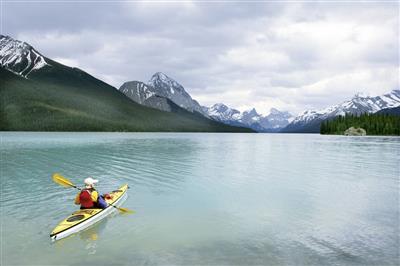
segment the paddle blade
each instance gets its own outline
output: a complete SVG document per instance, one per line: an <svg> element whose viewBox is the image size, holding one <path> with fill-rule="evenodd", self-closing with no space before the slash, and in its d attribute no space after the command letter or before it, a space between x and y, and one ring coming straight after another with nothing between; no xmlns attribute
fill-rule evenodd
<svg viewBox="0 0 400 266"><path fill-rule="evenodd" d="M121 213L132 214L135 212L126 208L117 207L113 206L118 209Z"/></svg>
<svg viewBox="0 0 400 266"><path fill-rule="evenodd" d="M70 181L66 178L57 173L54 173L52 177L54 182L62 186L67 187L75 187L75 185Z"/></svg>

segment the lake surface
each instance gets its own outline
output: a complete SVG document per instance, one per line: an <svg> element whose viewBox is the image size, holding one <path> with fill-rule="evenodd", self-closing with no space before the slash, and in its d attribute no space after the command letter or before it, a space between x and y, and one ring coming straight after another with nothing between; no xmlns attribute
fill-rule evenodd
<svg viewBox="0 0 400 266"><path fill-rule="evenodd" d="M285 134L89 133L3 133L1 136L1 265L190 265L399 265L399 207L400 137L355 137ZM89 175L99 180L98 189L102 193L115 189L126 182L130 185L129 196L123 206L136 211L133 215L115 214L85 231L55 243L50 242L49 234L58 223L77 208L73 203L76 191L53 183L50 176L57 171L78 185Z"/></svg>

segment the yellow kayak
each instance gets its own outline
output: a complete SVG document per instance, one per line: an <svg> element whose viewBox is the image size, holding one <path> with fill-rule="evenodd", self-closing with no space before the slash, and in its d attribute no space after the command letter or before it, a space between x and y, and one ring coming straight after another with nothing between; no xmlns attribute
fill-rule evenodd
<svg viewBox="0 0 400 266"><path fill-rule="evenodd" d="M69 216L64 220L57 225L51 233L50 237L53 241L61 239L85 229L101 220L117 209L112 206L113 205L117 207L120 206L127 197L127 193L128 185L126 184L117 189L109 193L110 198L106 200L108 207L104 209L92 208L94 209L83 209L76 211Z"/></svg>

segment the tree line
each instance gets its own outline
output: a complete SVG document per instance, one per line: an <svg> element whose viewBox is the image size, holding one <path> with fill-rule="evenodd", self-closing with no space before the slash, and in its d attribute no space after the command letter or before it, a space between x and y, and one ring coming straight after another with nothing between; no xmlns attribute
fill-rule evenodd
<svg viewBox="0 0 400 266"><path fill-rule="evenodd" d="M336 118L328 120L322 122L320 128L320 134L337 134L342 135L344 131L351 127L359 128L360 127L366 130L367 135L400 135L400 116L396 115L384 114L367 114L357 115L348 114L344 116L337 116Z"/></svg>

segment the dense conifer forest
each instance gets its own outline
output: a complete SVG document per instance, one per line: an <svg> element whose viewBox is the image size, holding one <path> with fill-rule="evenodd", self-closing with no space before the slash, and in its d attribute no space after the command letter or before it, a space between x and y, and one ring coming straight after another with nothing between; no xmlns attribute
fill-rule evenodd
<svg viewBox="0 0 400 266"><path fill-rule="evenodd" d="M363 114L359 116L353 115L339 116L331 120L327 120L321 123L320 132L322 134L343 134L345 130L351 127L360 128L366 129L367 135L400 135L400 116L396 115L384 114Z"/></svg>

